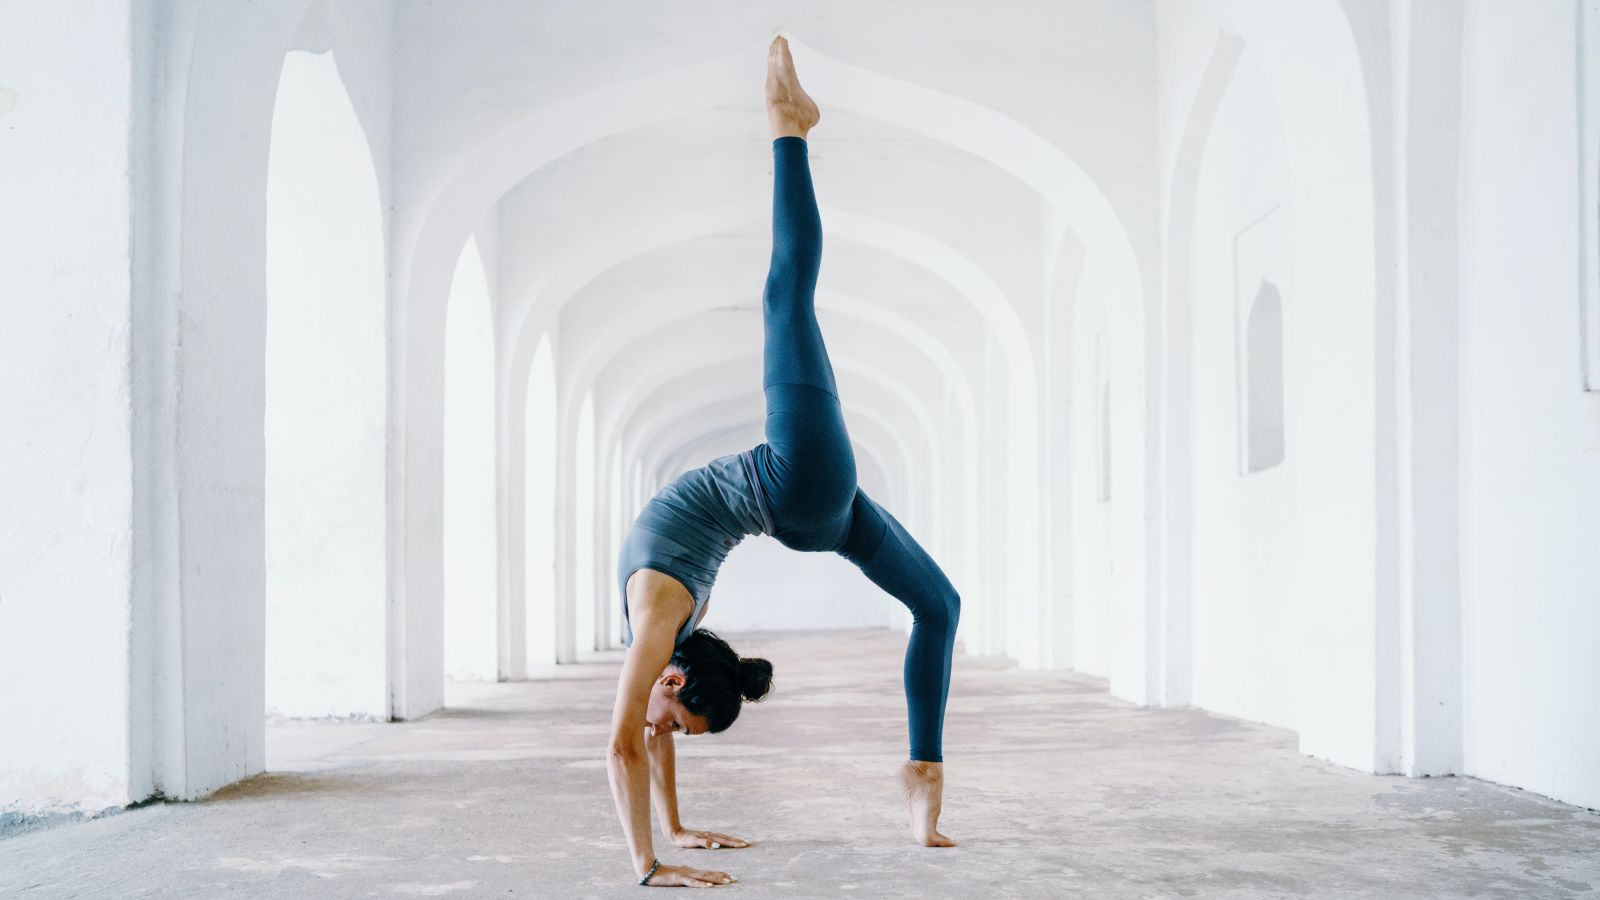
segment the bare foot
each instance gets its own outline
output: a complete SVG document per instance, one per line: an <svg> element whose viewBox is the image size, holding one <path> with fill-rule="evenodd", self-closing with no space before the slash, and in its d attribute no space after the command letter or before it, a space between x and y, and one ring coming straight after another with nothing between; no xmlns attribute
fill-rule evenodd
<svg viewBox="0 0 1600 900"><path fill-rule="evenodd" d="M816 105L800 86L786 38L779 36L774 39L769 49L768 68L765 91L768 115L774 139L784 136L806 137L807 132L820 121L820 113Z"/></svg>
<svg viewBox="0 0 1600 900"><path fill-rule="evenodd" d="M942 763L918 761L912 760L902 765L899 774L899 780L908 803L912 837L920 844L931 847L952 847L957 843L937 831L937 822L941 809L943 776Z"/></svg>

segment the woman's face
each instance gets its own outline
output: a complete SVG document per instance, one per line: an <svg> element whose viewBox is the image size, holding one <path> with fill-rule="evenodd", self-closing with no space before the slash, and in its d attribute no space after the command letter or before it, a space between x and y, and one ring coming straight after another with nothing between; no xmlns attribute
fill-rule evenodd
<svg viewBox="0 0 1600 900"><path fill-rule="evenodd" d="M708 730L707 720L702 716L689 712L678 699L678 693L685 681L682 671L674 666L669 666L653 686L647 706L647 732L654 736L675 732L686 734L702 734Z"/></svg>

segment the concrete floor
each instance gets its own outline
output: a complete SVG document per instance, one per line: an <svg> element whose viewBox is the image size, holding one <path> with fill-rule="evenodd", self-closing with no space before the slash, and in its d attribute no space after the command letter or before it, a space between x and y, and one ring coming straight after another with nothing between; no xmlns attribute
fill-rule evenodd
<svg viewBox="0 0 1600 900"><path fill-rule="evenodd" d="M898 672L903 638L888 631L745 635L734 646L776 662L776 693L723 735L680 739L680 797L686 825L730 832L756 843L747 850L664 851L665 859L731 870L741 883L714 890L750 897L1566 897L1600 888L1600 815L1469 778L1416 780L1363 775L1297 755L1290 732L1193 711L1139 709L1109 698L1099 681L1069 674L1024 672L1002 661L959 658L946 729L947 787L943 828L961 847L935 851L909 845L892 773L902 753L904 724ZM269 729L269 772L195 804L160 805L0 840L0 897L635 897L601 759L617 669L614 659L561 669L546 680L519 684L454 686L449 711L408 724L280 723Z"/></svg>

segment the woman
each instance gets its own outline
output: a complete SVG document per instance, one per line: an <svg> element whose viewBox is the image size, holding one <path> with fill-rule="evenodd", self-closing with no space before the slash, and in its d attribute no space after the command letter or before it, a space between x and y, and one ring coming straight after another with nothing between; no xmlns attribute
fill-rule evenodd
<svg viewBox="0 0 1600 900"><path fill-rule="evenodd" d="M652 849L648 796L653 794L663 832L678 847L747 847L747 842L721 833L684 829L676 814L674 735L723 731L736 719L743 701L760 699L770 687L772 667L766 660L742 659L721 639L699 628L716 571L732 547L748 534L770 534L791 550L837 552L858 565L869 579L905 604L915 615L903 668L910 734L910 758L900 769L914 839L925 846L954 846L937 829L943 780L940 738L959 608L958 594L938 567L896 520L861 492L830 363L814 312L814 291L820 263L822 231L808 166L807 134L821 116L799 84L785 38L778 37L770 47L766 91L775 160L774 247L764 295L766 443L742 454L723 457L677 478L646 505L624 542L619 562L628 645L614 708L608 768L614 799L641 885L709 887L734 881L727 873L661 864Z"/></svg>

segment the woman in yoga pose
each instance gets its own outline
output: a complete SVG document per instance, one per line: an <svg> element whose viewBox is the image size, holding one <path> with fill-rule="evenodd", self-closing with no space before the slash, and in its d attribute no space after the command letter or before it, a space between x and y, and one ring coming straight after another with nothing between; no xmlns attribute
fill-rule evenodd
<svg viewBox="0 0 1600 900"><path fill-rule="evenodd" d="M748 842L717 832L689 830L680 824L676 807L674 733L720 732L733 723L744 700L758 700L770 689L772 666L763 659L741 659L724 641L699 626L717 569L733 547L748 534L769 534L791 550L838 552L914 613L904 666L910 742L909 760L899 769L914 839L925 846L954 846L937 828L943 784L941 733L959 610L959 596L937 565L896 520L861 491L834 378L815 314L814 292L820 264L822 231L808 165L807 135L821 115L799 84L785 38L778 37L769 50L766 96L775 159L772 258L764 295L765 443L678 476L647 504L625 539L619 562L628 644L613 713L608 769L614 800L641 885L709 887L734 881L727 873L661 864L652 849L648 797L653 796L663 832L674 845L687 848L747 847Z"/></svg>

